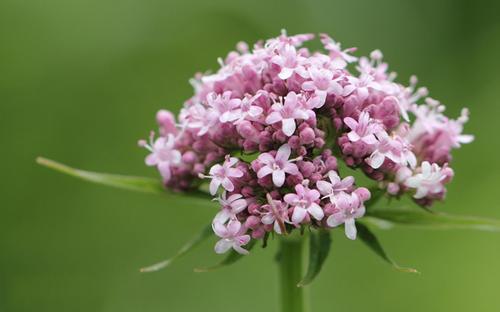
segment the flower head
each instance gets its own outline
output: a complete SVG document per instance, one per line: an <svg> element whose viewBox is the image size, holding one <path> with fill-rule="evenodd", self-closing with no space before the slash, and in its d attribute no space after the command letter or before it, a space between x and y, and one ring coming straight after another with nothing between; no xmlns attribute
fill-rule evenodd
<svg viewBox="0 0 500 312"><path fill-rule="evenodd" d="M191 80L194 90L193 96L185 101L178 117L162 109L157 115L160 137L140 144L150 151L145 164L157 167L163 178L165 186L180 191L188 191L204 187L203 177L209 179L209 192L221 206L213 221L213 230L220 238L215 247L217 254L233 249L244 254L249 252L242 247L251 239L263 239L270 231L283 236L299 227L328 228L343 226L348 239L355 239L357 234L355 220L365 215L365 202L372 196L367 188L357 185L352 176L342 176L341 160L349 169L361 171L374 186L394 197L410 196L418 205L427 206L445 197L447 185L454 175L450 165L452 151L473 140L473 136L462 133L469 117L466 108L456 120L444 116L445 106L428 96L426 87L417 87L417 79L413 75L407 85L396 82L396 73L390 72L381 51L375 50L369 56L358 58L352 55L356 48L343 49L340 44L325 34L319 35L324 49L314 52L302 44L315 36L311 34L289 36L284 32L277 37L252 45L241 43L224 58L219 59L220 68L210 75L199 73Z"/></svg>

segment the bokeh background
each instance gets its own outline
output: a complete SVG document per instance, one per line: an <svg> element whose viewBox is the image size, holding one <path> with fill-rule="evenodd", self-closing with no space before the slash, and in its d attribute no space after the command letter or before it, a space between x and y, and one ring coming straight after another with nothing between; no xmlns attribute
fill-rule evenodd
<svg viewBox="0 0 500 312"><path fill-rule="evenodd" d="M135 143L155 127L154 114L159 108L179 109L192 92L188 79L197 71L217 68L216 58L225 55L240 40L251 42L279 34L282 27L290 33L327 32L346 46L359 46L358 56L378 47L404 83L413 72L431 91L431 95L448 105L448 114L458 116L461 106L468 106L473 116L465 131L476 135L476 142L456 152L453 165L457 174L446 202L435 207L443 211L500 218L499 196L500 108L500 22L497 1L435 0L403 1L255 1L65 0L1 0L0 11L0 311L94 311L118 312L193 311L277 311L275 244L264 250L256 248L250 257L220 271L202 274L192 272L193 267L215 263L219 259L212 251L212 240L167 270L152 274L140 274L137 269L170 255L212 218L214 208L87 184L34 165L35 156L42 155L86 169L140 175L157 176L154 170L143 165L144 152ZM481 233L469 231L424 231L401 229L378 234L388 251L402 264L417 267L423 275L402 274L392 270L359 242L348 242L340 232L335 233L331 257L310 290L314 311L500 311L500 233Z"/></svg>

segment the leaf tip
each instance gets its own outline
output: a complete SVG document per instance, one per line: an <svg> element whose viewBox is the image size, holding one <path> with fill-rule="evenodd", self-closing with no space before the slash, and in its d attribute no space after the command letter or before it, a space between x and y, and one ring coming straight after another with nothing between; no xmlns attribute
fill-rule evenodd
<svg viewBox="0 0 500 312"><path fill-rule="evenodd" d="M37 156L39 157L36 157L35 162L40 165L47 166L50 162L51 161L41 156Z"/></svg>
<svg viewBox="0 0 500 312"><path fill-rule="evenodd" d="M296 286L300 288L303 287L307 286L309 284L303 281L300 281Z"/></svg>
<svg viewBox="0 0 500 312"><path fill-rule="evenodd" d="M196 273L205 273L210 271L213 269L207 268L195 268L192 270Z"/></svg>
<svg viewBox="0 0 500 312"><path fill-rule="evenodd" d="M399 267L395 267L398 271L406 273L410 273L414 274L421 275L421 272L414 268Z"/></svg>

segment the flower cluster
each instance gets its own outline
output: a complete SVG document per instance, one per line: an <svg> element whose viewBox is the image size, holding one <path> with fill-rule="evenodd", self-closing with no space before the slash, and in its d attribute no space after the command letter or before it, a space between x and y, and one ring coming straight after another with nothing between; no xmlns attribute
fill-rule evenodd
<svg viewBox="0 0 500 312"><path fill-rule="evenodd" d="M451 150L473 140L472 136L462 134L463 125L469 119L466 109L456 121L443 116L444 106L427 96L427 88L416 88L417 80L412 76L408 87L394 82L395 74L388 72L380 51L376 50L367 57L357 58L351 55L356 49L342 49L341 45L326 35L319 35L325 51L312 52L302 45L315 37L311 34L288 36L284 33L279 37L255 44L252 50L243 42L223 60L219 60L221 67L215 74L197 74L191 82L195 90L194 96L187 100L177 119L170 112L162 110L157 114L160 137L139 142L152 153L146 157L146 165L157 167L167 187L181 191L199 188L207 180L210 192L222 207L213 220L213 230L220 239L215 248L216 253L223 253L231 249L241 253L248 253L243 247L252 239L260 239L270 232L281 234L306 226L331 228L343 225L347 238L356 239L355 220L365 214L365 202L372 196L367 188L356 186L353 176L342 177L336 164L341 159L352 169L359 169L376 182L377 186L393 196L408 194L418 203L426 206L445 197L445 186L454 176L449 164Z"/></svg>

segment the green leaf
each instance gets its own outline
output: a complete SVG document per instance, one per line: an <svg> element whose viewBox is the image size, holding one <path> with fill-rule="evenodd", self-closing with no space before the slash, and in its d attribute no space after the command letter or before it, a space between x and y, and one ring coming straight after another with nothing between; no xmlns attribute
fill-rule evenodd
<svg viewBox="0 0 500 312"><path fill-rule="evenodd" d="M413 273L420 273L416 269L410 268L405 268L400 266L391 259L386 253L382 247L376 236L363 224L358 222L356 225L357 229L357 236L373 251L378 255L385 261L394 267L396 270L404 272Z"/></svg>
<svg viewBox="0 0 500 312"><path fill-rule="evenodd" d="M200 244L205 240L213 235L212 225L208 225L203 228L201 232L195 237L194 237L184 245L181 248L177 253L170 258L150 266L146 267L140 269L140 272L154 272L165 268L171 264L171 263L185 255Z"/></svg>
<svg viewBox="0 0 500 312"><path fill-rule="evenodd" d="M207 272L216 270L226 266L231 265L245 257L245 255L239 253L231 249L228 255L220 262L219 263L209 267L201 268L195 268L194 271L197 272ZM249 251L255 246L256 240L252 239L245 247Z"/></svg>
<svg viewBox="0 0 500 312"><path fill-rule="evenodd" d="M315 231L311 231L309 239L309 262L307 271L305 275L302 280L298 283L297 287L302 287L307 285L311 283L321 270L323 264L327 257L329 253L331 242L330 231L319 229L321 230Z"/></svg>
<svg viewBox="0 0 500 312"><path fill-rule="evenodd" d="M165 194L185 196L201 198L210 200L211 198L205 191L195 190L185 193L170 191L166 189L160 180L145 177L129 176L114 174L92 172L73 168L58 162L41 157L37 157L36 162L41 165L54 170L86 181L122 189L140 192L159 194Z"/></svg>
<svg viewBox="0 0 500 312"><path fill-rule="evenodd" d="M377 226L382 229L388 229L395 225L399 225L427 229L468 229L486 231L500 231L500 220L476 217L468 216L452 215L443 213L431 212L420 209L405 207L401 207L379 208L367 211L367 216L371 217L370 223Z"/></svg>

